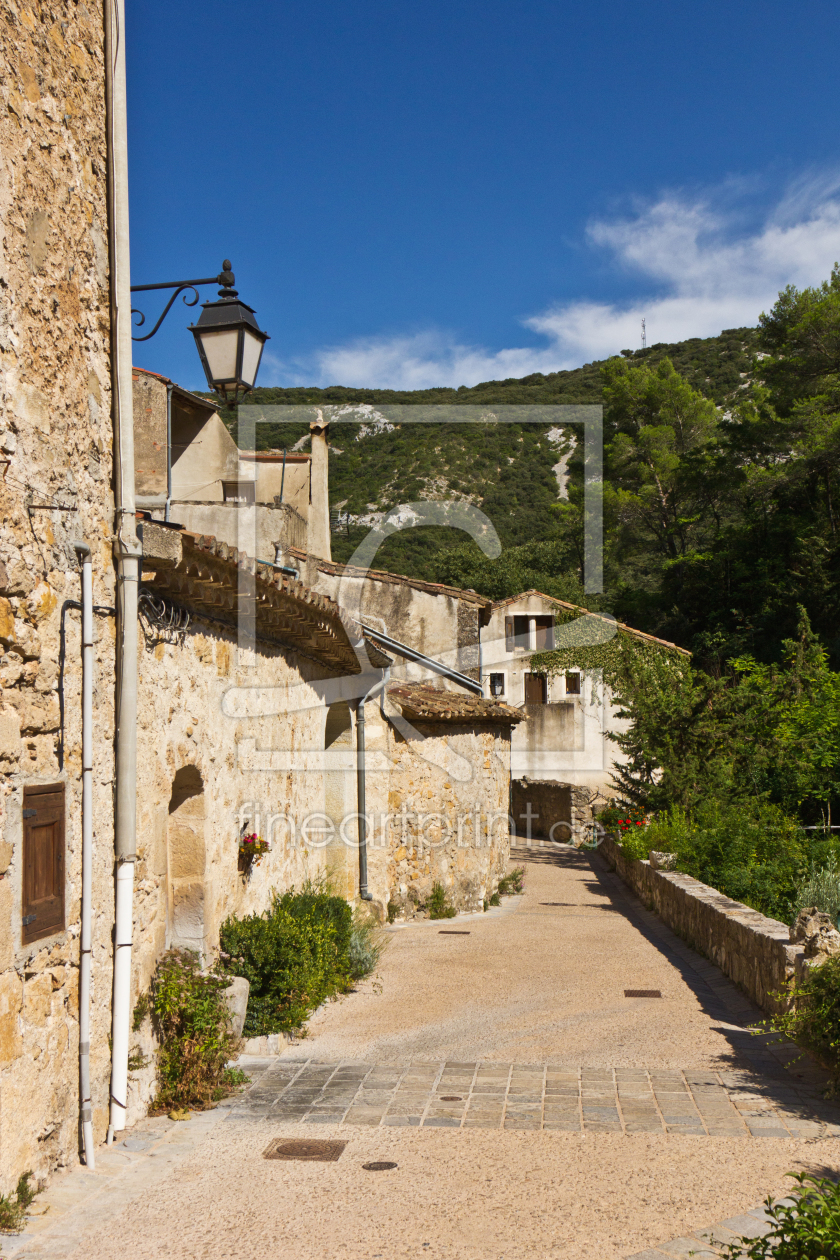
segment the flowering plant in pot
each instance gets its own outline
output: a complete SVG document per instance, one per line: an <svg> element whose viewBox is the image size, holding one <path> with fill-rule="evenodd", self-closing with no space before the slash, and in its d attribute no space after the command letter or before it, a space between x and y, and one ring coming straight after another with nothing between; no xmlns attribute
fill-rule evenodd
<svg viewBox="0 0 840 1260"><path fill-rule="evenodd" d="M239 839L238 870L244 874L249 874L255 866L259 865L262 858L270 849L269 843L256 833L247 834L243 833Z"/></svg>

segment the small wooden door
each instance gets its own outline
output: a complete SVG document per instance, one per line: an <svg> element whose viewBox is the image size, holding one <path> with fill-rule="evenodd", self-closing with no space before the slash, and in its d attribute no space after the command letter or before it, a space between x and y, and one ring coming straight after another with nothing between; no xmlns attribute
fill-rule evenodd
<svg viewBox="0 0 840 1260"><path fill-rule="evenodd" d="M65 923L64 889L65 885L64 855L65 845L65 788L63 784L25 787L23 801L23 875L22 942L26 944L63 930Z"/></svg>
<svg viewBox="0 0 840 1260"><path fill-rule="evenodd" d="M530 673L525 673L525 705L538 704L545 704L547 701L547 681L544 675Z"/></svg>

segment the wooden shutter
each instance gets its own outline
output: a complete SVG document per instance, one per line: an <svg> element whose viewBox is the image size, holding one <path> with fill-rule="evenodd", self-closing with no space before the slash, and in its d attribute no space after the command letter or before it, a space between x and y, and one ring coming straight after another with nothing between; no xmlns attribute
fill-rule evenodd
<svg viewBox="0 0 840 1260"><path fill-rule="evenodd" d="M542 616L535 618L536 630L535 646L537 651L554 650L554 620L553 616Z"/></svg>
<svg viewBox="0 0 840 1260"><path fill-rule="evenodd" d="M23 800L23 874L22 941L26 944L63 930L65 923L64 913L65 863L65 784L25 786Z"/></svg>
<svg viewBox="0 0 840 1260"><path fill-rule="evenodd" d="M547 689L546 678L541 675L530 673L525 673L525 704L545 704L547 699Z"/></svg>
<svg viewBox="0 0 840 1260"><path fill-rule="evenodd" d="M511 653L514 651L514 618L511 616L505 618L505 646L506 652Z"/></svg>

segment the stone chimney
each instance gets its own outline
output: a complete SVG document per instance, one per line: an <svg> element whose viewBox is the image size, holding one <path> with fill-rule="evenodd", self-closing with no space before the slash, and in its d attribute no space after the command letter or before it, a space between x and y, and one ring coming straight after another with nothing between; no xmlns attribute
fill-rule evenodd
<svg viewBox="0 0 840 1260"><path fill-rule="evenodd" d="M329 423L323 420L319 411L319 419L310 424L311 442L310 494L307 553L320 559L331 560L331 543L328 486L328 447Z"/></svg>

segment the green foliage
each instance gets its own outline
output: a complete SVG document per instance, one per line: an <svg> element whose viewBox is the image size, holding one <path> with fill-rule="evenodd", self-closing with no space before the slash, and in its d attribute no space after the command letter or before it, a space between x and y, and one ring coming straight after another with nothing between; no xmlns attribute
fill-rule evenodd
<svg viewBox="0 0 840 1260"><path fill-rule="evenodd" d="M836 1083L840 1083L840 957L834 956L828 958L818 966L809 968L803 982L794 986L789 1009L771 1017L770 1026L815 1051L825 1063L833 1069Z"/></svg>
<svg viewBox="0 0 840 1260"><path fill-rule="evenodd" d="M780 921L789 922L799 883L806 867L809 851L807 837L797 823L776 806L760 799L718 802L714 800L698 802L689 815L681 806L674 806L655 817L645 830L644 849L677 854L677 868L726 895Z"/></svg>
<svg viewBox="0 0 840 1260"><path fill-rule="evenodd" d="M26 1210L34 1200L39 1191L30 1184L33 1173L29 1170L20 1176L14 1195L0 1196L0 1232L12 1234L21 1232L25 1226Z"/></svg>
<svg viewBox="0 0 840 1260"><path fill-rule="evenodd" d="M435 883L429 896L426 901L425 906L431 920L445 919L455 917L457 913L456 909L448 905L445 888L441 883Z"/></svg>
<svg viewBox="0 0 840 1260"><path fill-rule="evenodd" d="M489 899L486 899L486 905L496 907L501 905L501 894L498 890L492 894Z"/></svg>
<svg viewBox="0 0 840 1260"><path fill-rule="evenodd" d="M793 918L803 909L813 907L829 915L836 927L840 918L840 862L836 849L832 847L825 862L821 864L813 860L808 874L798 885L793 902L792 914Z"/></svg>
<svg viewBox="0 0 840 1260"><path fill-rule="evenodd" d="M359 915L355 919L347 902L329 892L324 886L308 883L298 893L294 889L274 895L270 908L263 914L228 918L222 926L220 937L222 953L219 966L227 973L246 977L251 985L244 1032L248 1037L301 1029L309 1015L325 1000L349 989L354 981L374 970L382 950L373 923Z"/></svg>
<svg viewBox="0 0 840 1260"><path fill-rule="evenodd" d="M498 886L498 893L502 896L512 895L521 893L524 888L525 867L519 866L500 879Z"/></svg>
<svg viewBox="0 0 840 1260"><path fill-rule="evenodd" d="M829 821L832 804L840 795L840 676L830 668L827 653L813 633L806 614L801 609L797 638L783 642L781 663L765 666L746 656L735 659L724 676L714 677L666 654L626 657L614 676L615 703L632 724L627 732L613 736L627 759L615 775L620 797L646 810L659 810L675 804L689 811L700 801L761 797L787 813L818 824Z"/></svg>
<svg viewBox="0 0 840 1260"><path fill-rule="evenodd" d="M240 1042L230 1029L230 1017L224 996L228 984L224 979L200 973L197 957L191 951L170 951L160 960L151 988L151 1010L160 1045L158 1056L158 1092L152 1108L157 1111L186 1108L202 1108L224 1097L247 1078L239 1070L226 1068L228 1061L236 1052Z"/></svg>
<svg viewBox="0 0 840 1260"><path fill-rule="evenodd" d="M150 999L148 994L141 994L137 1001L134 1008L132 1026L134 1032L138 1032L151 1009Z"/></svg>
<svg viewBox="0 0 840 1260"><path fill-rule="evenodd" d="M767 1211L766 1218L771 1227L768 1233L757 1239L742 1237L735 1243L722 1244L722 1255L730 1260L840 1260L840 1186L832 1180L817 1178L801 1173L790 1175L797 1184L795 1204L787 1205L774 1201L769 1196L765 1201Z"/></svg>

